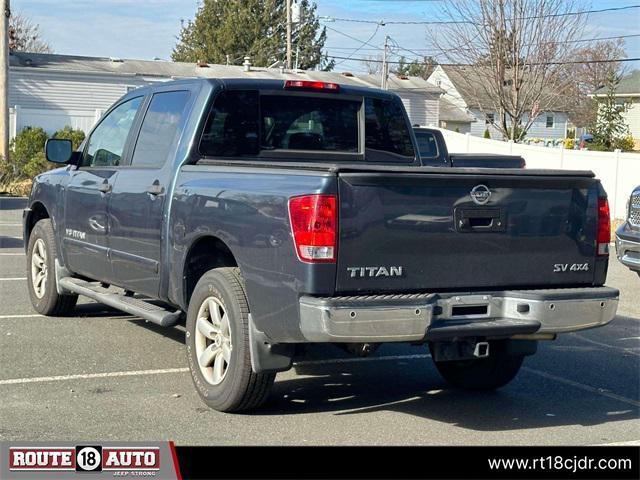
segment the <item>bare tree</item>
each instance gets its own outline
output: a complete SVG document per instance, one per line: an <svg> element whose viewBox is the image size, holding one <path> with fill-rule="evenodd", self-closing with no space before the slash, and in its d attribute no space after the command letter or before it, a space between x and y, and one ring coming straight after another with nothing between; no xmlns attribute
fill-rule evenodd
<svg viewBox="0 0 640 480"><path fill-rule="evenodd" d="M624 73L621 62L615 61L626 57L624 39L617 40L601 40L580 49L575 53L575 60L582 62L570 65L566 72L571 85L568 93L570 101L570 117L573 123L580 127L590 126L595 123L598 109L596 101L588 96L600 88L608 84L612 78L620 78Z"/></svg>
<svg viewBox="0 0 640 480"><path fill-rule="evenodd" d="M22 13L12 13L9 18L9 28L8 32L9 38L9 47L10 51L39 53L52 53L53 51L50 45L40 37L39 25L34 23Z"/></svg>
<svg viewBox="0 0 640 480"><path fill-rule="evenodd" d="M381 54L376 56L367 56L366 59L361 62L364 66L368 74L380 75L382 71L382 58Z"/></svg>
<svg viewBox="0 0 640 480"><path fill-rule="evenodd" d="M463 73L458 76L468 97L478 99L477 108L486 113L496 113L494 125L504 137L517 141L523 137L541 112L558 109L558 102L568 87L568 77L564 73L566 66L563 62L575 60L575 42L584 27L584 16L576 13L580 7L572 0L445 0L442 13L447 23L440 24L428 30L428 36L446 63L473 66L463 67Z"/></svg>

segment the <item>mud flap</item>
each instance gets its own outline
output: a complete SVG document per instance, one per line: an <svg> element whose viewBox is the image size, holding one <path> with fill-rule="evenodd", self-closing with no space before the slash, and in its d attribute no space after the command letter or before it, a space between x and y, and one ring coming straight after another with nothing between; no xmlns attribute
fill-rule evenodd
<svg viewBox="0 0 640 480"><path fill-rule="evenodd" d="M254 373L282 372L291 369L295 348L295 344L274 344L270 342L266 335L255 327L251 314L249 314L249 340L252 369Z"/></svg>

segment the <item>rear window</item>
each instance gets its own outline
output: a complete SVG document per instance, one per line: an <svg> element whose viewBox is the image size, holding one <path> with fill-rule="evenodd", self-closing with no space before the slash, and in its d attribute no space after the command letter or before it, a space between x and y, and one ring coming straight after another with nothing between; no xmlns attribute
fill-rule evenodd
<svg viewBox="0 0 640 480"><path fill-rule="evenodd" d="M200 144L200 152L205 156L223 157L254 156L270 151L277 152L282 151L357 154L362 153L360 147L360 113L364 103L360 100L317 95L271 94L261 94L257 91L232 90L223 92L216 97L205 127ZM413 162L414 156L410 135L401 106L392 101L366 98L364 102L365 126L365 155L367 161Z"/></svg>
<svg viewBox="0 0 640 480"><path fill-rule="evenodd" d="M275 95L262 95L260 99L261 125L261 149L270 150L303 150L358 153L358 112L361 102L320 97L314 97Z"/></svg>

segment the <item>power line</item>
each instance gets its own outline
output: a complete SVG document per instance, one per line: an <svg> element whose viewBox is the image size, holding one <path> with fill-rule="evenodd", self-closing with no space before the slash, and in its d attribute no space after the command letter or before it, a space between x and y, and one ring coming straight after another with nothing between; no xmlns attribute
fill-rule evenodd
<svg viewBox="0 0 640 480"><path fill-rule="evenodd" d="M553 65L576 64L606 63L610 63L640 61L640 56L635 58L620 59L614 60L612 59L608 60L581 60L575 61L553 62L538 62L526 63L522 65ZM373 59L353 58L330 55L327 55L329 58L368 62L375 63L383 63L383 60ZM451 66L467 66L472 67L475 65L458 63L448 63L442 65ZM398 64L403 63L399 61L387 61L387 63ZM412 59L417 61L419 59ZM424 61L421 58L420 61Z"/></svg>
<svg viewBox="0 0 640 480"><path fill-rule="evenodd" d="M578 43L596 41L631 38L640 37L640 34L629 34L625 35L602 37L586 38L582 39L568 40L557 42L551 41L542 43L549 44L555 44ZM377 47L373 48L351 47L332 46L327 46L326 49L341 50L352 50L356 49L363 50L381 50ZM427 53L422 53L419 55L426 55L430 53L434 56L442 52L427 48L416 48L415 51L420 52L429 52Z"/></svg>
<svg viewBox="0 0 640 480"><path fill-rule="evenodd" d="M338 63L333 66L335 66L339 65L343 63L349 59L359 51L373 39L378 32L379 29L381 25L377 24L375 29L373 33L366 41L362 42L361 43L360 47L356 48L347 58L347 59L339 61Z"/></svg>
<svg viewBox="0 0 640 480"><path fill-rule="evenodd" d="M328 29L346 37L358 42L364 45L367 45L374 48L378 50L382 50L382 48L372 44L368 41L364 41L357 38L351 35L345 33L334 28L328 26L324 26Z"/></svg>
<svg viewBox="0 0 640 480"><path fill-rule="evenodd" d="M454 24L463 24L482 25L468 20L445 20L423 21L390 21L378 20L380 21L347 18L321 17L320 20L359 23L379 24L383 26L388 25L431 25ZM628 5L628 6L604 8L602 9L588 10L550 14L546 14L537 16L519 17L506 20L526 20L546 18L550 18L608 12L615 11L620 11L640 8L640 5Z"/></svg>

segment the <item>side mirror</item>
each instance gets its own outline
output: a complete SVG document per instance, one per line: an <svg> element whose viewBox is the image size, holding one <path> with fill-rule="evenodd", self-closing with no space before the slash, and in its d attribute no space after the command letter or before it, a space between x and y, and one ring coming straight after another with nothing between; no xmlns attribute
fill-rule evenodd
<svg viewBox="0 0 640 480"><path fill-rule="evenodd" d="M72 156L72 144L71 140L65 139L49 138L45 144L45 155L47 160L54 163L65 164L69 162Z"/></svg>

